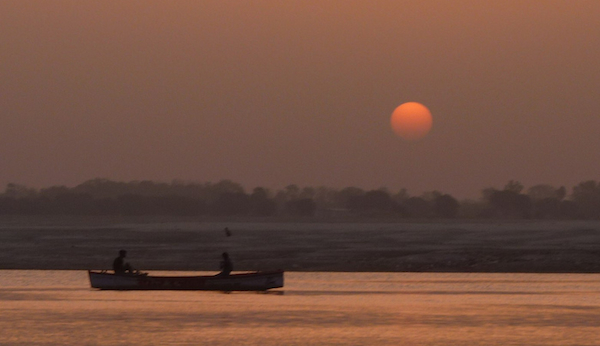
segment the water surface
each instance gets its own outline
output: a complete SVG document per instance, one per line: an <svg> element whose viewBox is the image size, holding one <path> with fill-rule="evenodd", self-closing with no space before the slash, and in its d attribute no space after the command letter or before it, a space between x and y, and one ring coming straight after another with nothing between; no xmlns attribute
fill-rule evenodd
<svg viewBox="0 0 600 346"><path fill-rule="evenodd" d="M284 288L264 293L178 292L174 291L122 292L90 290L86 271L30 271L2 270L0 278L0 345L374 345L597 345L600 328L600 274L472 274L404 273L344 273L298 272L286 273ZM199 272L157 273L165 275L191 275Z"/></svg>

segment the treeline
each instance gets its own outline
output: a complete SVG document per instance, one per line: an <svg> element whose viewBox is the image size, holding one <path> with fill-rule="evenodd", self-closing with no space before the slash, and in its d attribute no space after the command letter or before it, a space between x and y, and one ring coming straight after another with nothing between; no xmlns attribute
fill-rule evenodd
<svg viewBox="0 0 600 346"><path fill-rule="evenodd" d="M275 192L260 186L247 193L240 184L227 180L216 183L189 183L177 181L166 183L147 181L119 182L103 179L93 179L74 187L55 186L38 190L15 184L9 184L0 196L0 215L162 215L185 216L241 216L272 217L276 216L369 217L432 219L471 218L510 219L600 219L600 183L593 181L585 181L572 188L571 193L565 188L541 184L525 189L519 182L509 181L502 189L484 188L480 199L459 201L451 195L435 191L425 193L419 196L410 196L405 189L392 193L386 189L366 190L355 187L336 189L324 187L299 187L293 184Z"/></svg>

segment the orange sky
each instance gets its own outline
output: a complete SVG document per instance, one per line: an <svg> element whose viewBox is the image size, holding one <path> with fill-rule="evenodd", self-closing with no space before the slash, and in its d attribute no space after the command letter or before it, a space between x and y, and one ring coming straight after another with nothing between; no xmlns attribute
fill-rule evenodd
<svg viewBox="0 0 600 346"><path fill-rule="evenodd" d="M127 181L147 179L165 182L177 179L205 182L231 178L250 190L257 185L277 189L291 183L314 186L407 189L412 195L436 189L460 197L478 197L482 187L501 187L511 178L528 185L542 183L571 186L581 181L600 178L600 96L600 1L521 1L361 1L151 1L9 0L0 4L0 185L12 182L37 187L63 184L71 186L96 177ZM430 108L435 122L430 134L418 142L405 142L394 134L389 125L390 114L401 102L418 101Z"/></svg>

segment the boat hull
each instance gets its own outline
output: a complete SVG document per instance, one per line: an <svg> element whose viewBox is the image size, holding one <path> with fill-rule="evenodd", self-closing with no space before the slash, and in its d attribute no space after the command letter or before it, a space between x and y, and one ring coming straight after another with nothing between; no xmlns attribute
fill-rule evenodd
<svg viewBox="0 0 600 346"><path fill-rule="evenodd" d="M224 276L158 276L127 274L117 274L105 272L92 271L88 271L91 287L104 290L201 290L224 291L264 291L270 289L283 287L284 282L283 275L283 271L260 272L236 274Z"/></svg>

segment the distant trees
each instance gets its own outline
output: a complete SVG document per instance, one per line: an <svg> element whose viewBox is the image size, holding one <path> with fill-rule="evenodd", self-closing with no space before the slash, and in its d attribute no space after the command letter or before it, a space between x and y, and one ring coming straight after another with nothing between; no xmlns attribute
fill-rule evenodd
<svg viewBox="0 0 600 346"><path fill-rule="evenodd" d="M435 198L434 203L434 210L437 215L443 218L455 218L458 214L460 206L459 202L455 198L448 194L444 194Z"/></svg>
<svg viewBox="0 0 600 346"><path fill-rule="evenodd" d="M249 201L250 205L250 214L256 216L263 216L263 217L276 215L278 210L277 204L273 198L269 198L269 192L267 189L260 187L256 187L250 197Z"/></svg>
<svg viewBox="0 0 600 346"><path fill-rule="evenodd" d="M287 202L285 206L285 210L289 215L298 216L313 216L316 211L316 205L314 201L310 198L298 198Z"/></svg>
<svg viewBox="0 0 600 346"><path fill-rule="evenodd" d="M563 185L559 189L547 184L539 184L529 188L527 193L531 200L532 204L532 217L538 219L549 219L563 217L568 217L568 213L563 200L566 196L566 189Z"/></svg>
<svg viewBox="0 0 600 346"><path fill-rule="evenodd" d="M565 187L556 187L546 184L537 184L526 189L520 182L511 180L502 189L488 188L482 190L482 199L459 201L451 195L436 191L426 192L419 196L412 196L404 189L393 194L384 188L366 191L356 187L337 189L322 187L301 187L292 184L274 192L262 187L256 187L248 194L239 183L228 180L211 183L189 183L178 181L163 183L147 181L117 182L105 179L93 179L71 188L63 186L54 186L38 190L15 184L8 184L4 192L0 194L0 214L45 215L159 215L228 217L233 216L262 217L288 216L301 217L323 217L344 215L355 217L400 219L404 218L417 219L488 218L507 219L600 219L600 183L591 180L582 182L574 187L569 197Z"/></svg>
<svg viewBox="0 0 600 346"><path fill-rule="evenodd" d="M431 213L431 206L429 202L425 199L421 197L410 197L404 201L405 202L399 205L400 209L404 212L402 213L405 217L414 218L425 218L430 217Z"/></svg>
<svg viewBox="0 0 600 346"><path fill-rule="evenodd" d="M523 189L523 185L518 182L510 180L506 185L503 190L496 190L488 191L488 201L493 210L495 211L495 215L506 218L529 218L531 214L531 198L524 194L520 194Z"/></svg>
<svg viewBox="0 0 600 346"><path fill-rule="evenodd" d="M596 219L600 219L600 183L591 180L589 181L582 182L574 187L573 190L572 199L578 211L578 216L582 218Z"/></svg>
<svg viewBox="0 0 600 346"><path fill-rule="evenodd" d="M393 211L393 203L389 194L383 190L372 190L365 193L363 192L356 194L350 195L347 200L347 207L351 212L356 213L375 215L388 214Z"/></svg>
<svg viewBox="0 0 600 346"><path fill-rule="evenodd" d="M482 193L484 200L488 202L488 208L484 214L489 217L508 218L514 218L519 219L523 218L544 219L571 219L581 217L589 218L589 215L584 217L579 210L580 208L575 201L577 193L577 187L574 187L573 200L565 200L567 194L565 186L557 188L547 184L540 184L532 186L528 189L526 194L522 193L523 189L523 185L515 181L509 181L503 190L485 189Z"/></svg>

